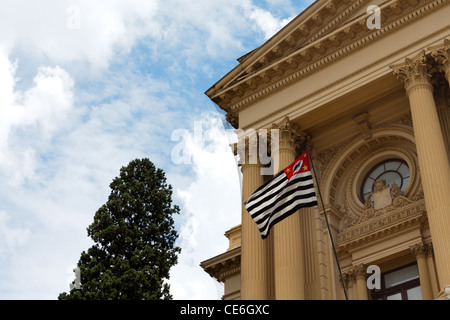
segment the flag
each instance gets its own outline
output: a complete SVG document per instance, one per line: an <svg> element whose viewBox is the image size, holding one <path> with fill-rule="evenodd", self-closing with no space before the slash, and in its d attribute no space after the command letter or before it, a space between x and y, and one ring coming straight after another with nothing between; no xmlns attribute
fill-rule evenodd
<svg viewBox="0 0 450 320"><path fill-rule="evenodd" d="M257 225L263 239L267 238L272 227L279 222L290 216L302 208L311 207L318 205L317 198L312 177L308 151L298 159L268 182L256 190L251 196L245 204L247 210Z"/></svg>

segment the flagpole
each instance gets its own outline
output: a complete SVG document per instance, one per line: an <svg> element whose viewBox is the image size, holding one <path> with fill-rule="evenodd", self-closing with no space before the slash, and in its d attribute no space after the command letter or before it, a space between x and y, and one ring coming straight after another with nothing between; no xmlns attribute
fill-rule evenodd
<svg viewBox="0 0 450 320"><path fill-rule="evenodd" d="M325 217L326 223L331 241L334 253L335 258L338 268L341 281L343 287L346 300L349 300L348 295L343 276L338 257L336 248L331 231L331 230L327 214L325 209L324 204L319 185L311 155L310 148L311 147L307 146L308 155L309 159L316 183L317 189L323 210L323 213Z"/></svg>

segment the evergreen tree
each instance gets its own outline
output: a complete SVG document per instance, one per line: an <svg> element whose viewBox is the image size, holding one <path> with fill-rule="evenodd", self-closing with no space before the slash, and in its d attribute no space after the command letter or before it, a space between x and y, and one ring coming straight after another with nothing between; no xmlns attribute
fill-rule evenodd
<svg viewBox="0 0 450 320"><path fill-rule="evenodd" d="M87 252L83 252L78 263L79 273L81 277L81 287L72 289L69 293L63 293L59 295L59 300L171 300L170 289L165 280L169 279L169 269L177 263L177 257L181 249L174 246L178 235L174 228L174 222L172 215L179 214L180 208L172 203L172 187L167 184L164 172L160 169L156 169L153 163L148 159L140 160L136 159L121 169L119 177L115 178L110 185L111 191L107 203L96 212L93 223L87 228L88 234L95 243Z"/></svg>

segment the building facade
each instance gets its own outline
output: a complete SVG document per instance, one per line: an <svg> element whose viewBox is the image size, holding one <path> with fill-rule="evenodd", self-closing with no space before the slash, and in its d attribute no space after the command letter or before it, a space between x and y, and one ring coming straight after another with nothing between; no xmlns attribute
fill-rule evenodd
<svg viewBox="0 0 450 320"><path fill-rule="evenodd" d="M262 161L251 161L249 156L256 141L245 138L249 132L269 132L266 142L271 140L270 132L277 130L278 150L268 150L277 158L275 172L282 170L304 152L307 144L311 149L311 156L315 166L316 185L320 190L324 205L302 210L275 226L268 239L262 240L255 224L243 205L242 224L225 233L230 240L230 250L200 264L205 271L226 285L224 299L263 300L334 300L351 299L445 299L450 282L450 7L448 0L317 0L283 29L261 46L238 60L239 64L205 93L227 113L228 120L237 130L248 151L240 158L243 178L242 198L245 202L254 191L271 178L260 171L268 165ZM341 273L335 260L332 239L339 259ZM324 212L329 219L330 231L326 225Z"/></svg>

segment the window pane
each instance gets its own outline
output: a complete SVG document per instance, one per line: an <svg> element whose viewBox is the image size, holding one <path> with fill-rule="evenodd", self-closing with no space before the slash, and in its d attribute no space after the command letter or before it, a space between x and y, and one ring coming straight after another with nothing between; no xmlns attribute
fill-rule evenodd
<svg viewBox="0 0 450 320"><path fill-rule="evenodd" d="M421 287L419 286L408 290L407 291L408 300L422 300L422 296Z"/></svg>
<svg viewBox="0 0 450 320"><path fill-rule="evenodd" d="M409 267L390 273L389 273L384 276L386 287L387 288L389 288L402 283L415 279L419 278L418 270L417 265L414 265Z"/></svg>
<svg viewBox="0 0 450 320"><path fill-rule="evenodd" d="M387 296L387 300L402 300L401 293L398 293L393 295Z"/></svg>
<svg viewBox="0 0 450 320"><path fill-rule="evenodd" d="M376 179L385 171L384 164L378 167L374 170L372 172L370 175L371 178Z"/></svg>
<svg viewBox="0 0 450 320"><path fill-rule="evenodd" d="M396 161L392 161L390 162L389 162L385 164L386 166L386 170L389 171L398 171L399 168L402 164L402 162Z"/></svg>
<svg viewBox="0 0 450 320"><path fill-rule="evenodd" d="M371 193L373 190L373 182L374 182L373 180L369 178L366 182L363 189L363 193L366 194Z"/></svg>
<svg viewBox="0 0 450 320"><path fill-rule="evenodd" d="M404 179L402 189L402 191L405 191L409 183L409 179L411 178L407 177L409 178Z"/></svg>
<svg viewBox="0 0 450 320"><path fill-rule="evenodd" d="M379 180L384 179L386 182L386 184L392 187L393 183L395 183L399 186L401 186L402 182L402 178L401 177L398 173L394 172L387 172L380 177Z"/></svg>
<svg viewBox="0 0 450 320"><path fill-rule="evenodd" d="M409 177L410 175L410 171L407 165L403 164L402 164L400 168L399 167L398 172L404 177Z"/></svg>

